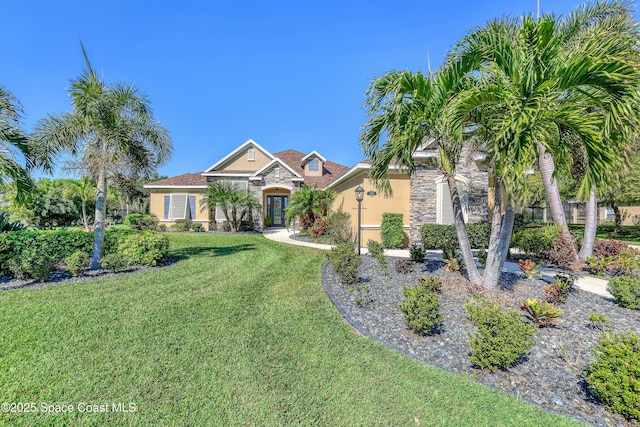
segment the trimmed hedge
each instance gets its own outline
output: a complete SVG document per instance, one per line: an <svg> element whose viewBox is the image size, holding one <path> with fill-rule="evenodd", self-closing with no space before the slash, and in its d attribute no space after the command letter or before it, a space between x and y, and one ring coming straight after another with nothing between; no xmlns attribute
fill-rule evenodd
<svg viewBox="0 0 640 427"><path fill-rule="evenodd" d="M403 229L403 214L393 213L383 213L382 217L381 232L381 237L382 243L385 248L401 248L403 245L404 236Z"/></svg>
<svg viewBox="0 0 640 427"><path fill-rule="evenodd" d="M459 244L455 225L451 224L444 225L442 224L424 224L421 229L422 242L425 249L433 249L458 248ZM491 226L489 222L482 222L478 223L471 223L467 224L467 231L469 238L472 249L484 249L488 248L490 236Z"/></svg>

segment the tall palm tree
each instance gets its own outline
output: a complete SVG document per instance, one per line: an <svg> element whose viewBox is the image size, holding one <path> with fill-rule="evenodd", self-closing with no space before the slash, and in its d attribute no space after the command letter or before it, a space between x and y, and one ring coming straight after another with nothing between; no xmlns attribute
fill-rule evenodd
<svg viewBox="0 0 640 427"><path fill-rule="evenodd" d="M82 46L87 68L77 79L71 81L70 96L73 107L73 111L64 114L50 115L37 123L34 134L34 140L40 151L40 158L43 166L50 171L52 167L50 160L61 152L68 152L75 156L81 156L89 167L92 176L96 178L97 189L94 228L95 235L91 266L93 270L101 267L99 261L103 253L106 206L107 181L116 164L123 159L142 168L154 169L168 159L172 151L171 139L167 130L153 118L147 97L136 87L122 84L108 85L101 80L91 65Z"/></svg>
<svg viewBox="0 0 640 427"><path fill-rule="evenodd" d="M20 127L19 121L22 111L19 101L8 91L3 87L0 86L0 184L8 179L15 185L17 192L16 200L21 203L28 197L28 193L33 188L33 183L28 172L27 168L32 165L32 160L30 148L27 137ZM26 164L23 168L20 164L15 155L23 156Z"/></svg>
<svg viewBox="0 0 640 427"><path fill-rule="evenodd" d="M492 21L468 34L451 53L449 61L470 75L480 75L480 84L466 94L466 108L470 111L484 109L486 126L491 127L495 136L493 148L497 163L515 165L504 169L503 179L523 182L523 165L528 165L536 154L553 220L568 234L568 229L555 178L558 163L567 164L572 150L568 139L578 140L583 147L587 168L580 186L580 196L587 198L598 184L606 181L608 174L620 161L628 136L636 125L637 90L640 77L637 54L638 36L632 14L624 2L612 1L592 3L579 8L565 18L545 15L536 20L531 16L516 19L508 18Z"/></svg>
<svg viewBox="0 0 640 427"><path fill-rule="evenodd" d="M467 268L470 281L475 284L482 284L483 280L475 265L472 254L456 180L456 169L462 149L463 131L467 121L451 112L455 110L450 108L454 97L472 81L460 74L455 67L441 69L436 75L426 76L422 72L413 73L409 71L393 71L375 79L367 90L365 106L368 110L369 120L364 126L360 141L363 150L371 159L370 177L378 188L389 193L388 174L389 165L396 165L413 174L415 170L413 154L423 144L432 138L437 144L440 156L440 168L449 186L454 216L454 222L464 262Z"/></svg>

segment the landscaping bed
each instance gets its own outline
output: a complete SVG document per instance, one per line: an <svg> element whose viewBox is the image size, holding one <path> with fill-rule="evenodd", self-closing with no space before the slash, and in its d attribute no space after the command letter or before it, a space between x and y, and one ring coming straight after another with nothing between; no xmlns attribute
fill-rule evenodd
<svg viewBox="0 0 640 427"><path fill-rule="evenodd" d="M540 328L535 336L535 345L529 354L515 366L492 373L474 368L469 360L470 348L468 334L474 331L464 307L464 302L472 296L472 289L468 281L459 274L444 272L444 263L435 260L416 265L415 272L405 275L394 271L395 258L387 258L389 267L383 272L374 258L365 256L359 270L358 283L350 288L342 284L330 265L324 265L324 283L327 293L348 321L363 333L411 357L453 373L469 376L484 384L519 397L542 408L598 426L625 425L625 418L609 412L592 397L585 387L584 370L594 358L592 351L602 332L589 326L588 316L594 312L609 319L605 326L618 334L633 331L640 334L640 311L621 308L613 301L591 293L575 289L569 294L565 303L558 307L564 312L558 325L550 328ZM403 298L402 287L416 285L419 276L441 276L442 284L440 311L444 318L437 332L430 336L420 336L406 326L399 305ZM488 300L502 302L505 308L518 309L527 298L542 298L542 288L547 282L504 273L500 279L501 289L483 293Z"/></svg>

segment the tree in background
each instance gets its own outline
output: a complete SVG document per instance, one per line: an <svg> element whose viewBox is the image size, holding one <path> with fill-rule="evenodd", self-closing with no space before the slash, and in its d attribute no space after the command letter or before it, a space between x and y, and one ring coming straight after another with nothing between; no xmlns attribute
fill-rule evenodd
<svg viewBox="0 0 640 427"><path fill-rule="evenodd" d="M82 176L77 180L69 180L67 187L67 195L73 198L78 198L80 202L80 209L82 216L82 222L86 231L91 231L92 227L92 220L87 213L87 205L94 196L95 196L97 189L94 182L88 176Z"/></svg>
<svg viewBox="0 0 640 427"><path fill-rule="evenodd" d="M32 159L27 137L20 127L19 121L22 111L19 101L9 92L5 88L0 86L0 184L8 180L16 188L16 202L22 202L28 198L29 193L32 188L33 183L27 170L28 167L32 166ZM17 155L22 156L25 162L25 167L21 166L16 157Z"/></svg>
<svg viewBox="0 0 640 427"><path fill-rule="evenodd" d="M38 162L47 170L52 170L52 161L60 152L68 152L72 155L82 159L91 176L95 177L97 186L96 205L94 219L94 242L91 269L100 268L100 259L103 253L106 212L107 183L116 165L124 159L142 170L153 171L168 159L172 151L171 139L168 132L152 115L148 98L135 86L120 84L108 85L103 82L92 67L82 46L87 68L77 79L71 81L70 95L73 107L73 111L64 114L50 115L37 123L34 134L35 147L39 150Z"/></svg>

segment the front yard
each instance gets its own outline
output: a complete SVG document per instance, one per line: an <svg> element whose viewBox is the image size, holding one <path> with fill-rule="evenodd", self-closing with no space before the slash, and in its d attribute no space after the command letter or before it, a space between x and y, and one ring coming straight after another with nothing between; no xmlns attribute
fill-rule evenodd
<svg viewBox="0 0 640 427"><path fill-rule="evenodd" d="M49 287L0 292L0 393L2 405L0 424L11 425L283 425L536 425L579 425L573 421L539 410L474 382L416 362L355 333L329 301L322 288L320 273L324 252L275 243L255 235L171 234L171 254L181 260L164 268L81 284L63 283Z"/></svg>

